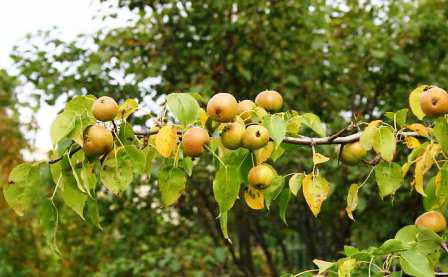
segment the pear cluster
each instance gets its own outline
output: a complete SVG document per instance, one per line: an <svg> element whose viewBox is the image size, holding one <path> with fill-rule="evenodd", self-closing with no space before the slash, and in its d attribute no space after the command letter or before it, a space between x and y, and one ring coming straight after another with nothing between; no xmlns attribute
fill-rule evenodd
<svg viewBox="0 0 448 277"><path fill-rule="evenodd" d="M265 146L269 141L269 131L262 125L258 124L263 117L268 114L268 111L278 111L283 106L283 99L280 93L273 91L263 91L256 96L255 101L249 100L243 100L238 102L232 94L228 93L220 93L216 94L208 101L206 110L209 119L220 126L220 136L222 144L227 149L234 150L243 147L252 150L256 150ZM196 157L202 154L206 150L206 145L211 141L207 129L199 127L192 127L183 134L182 139L183 153L188 156Z"/></svg>
<svg viewBox="0 0 448 277"><path fill-rule="evenodd" d="M216 94L208 101L206 110L209 119L216 125L211 131L220 130L220 137L222 145L225 149L234 150L243 147L252 151L262 148L268 144L270 136L268 129L260 124L264 116L268 115L269 112L275 112L281 110L283 103L283 98L279 92L268 90L259 93L255 98L255 102L251 100L243 100L238 102L232 94L228 93L220 93ZM248 173L249 193L245 194L246 203L252 208L257 209L261 209L264 205L260 198L264 194L260 191L271 185L276 174L275 170L268 164L265 163L254 166ZM184 155L195 157L199 156L206 150L206 146L211 140L207 129L199 127L192 127L185 132L182 137L182 145Z"/></svg>
<svg viewBox="0 0 448 277"><path fill-rule="evenodd" d="M111 132L104 126L99 124L95 124L87 127L84 132L83 137L83 150L87 156L96 156L105 154L112 150L113 146L113 136ZM104 96L99 98L93 103L92 108L92 113L96 119L103 122L112 121L117 115L119 110L117 102L113 98L106 96Z"/></svg>

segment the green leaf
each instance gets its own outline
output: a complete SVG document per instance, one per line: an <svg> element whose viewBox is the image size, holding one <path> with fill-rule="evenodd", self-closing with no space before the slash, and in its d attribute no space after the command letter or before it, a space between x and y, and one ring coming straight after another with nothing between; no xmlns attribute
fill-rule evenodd
<svg viewBox="0 0 448 277"><path fill-rule="evenodd" d="M75 128L75 124L76 114L75 114L71 112L64 112L60 114L56 117L56 118L52 123L50 129L50 134L53 145L55 145L62 139L68 136L71 131Z"/></svg>
<svg viewBox="0 0 448 277"><path fill-rule="evenodd" d="M271 155L271 160L275 162L276 161L284 154L285 150L282 146L283 145L280 145L276 147Z"/></svg>
<svg viewBox="0 0 448 277"><path fill-rule="evenodd" d="M83 220L85 220L83 212L85 204L87 200L88 196L81 191L80 191L76 185L76 181L72 178L64 178L63 186L61 189L61 194L64 201L66 205L73 209Z"/></svg>
<svg viewBox="0 0 448 277"><path fill-rule="evenodd" d="M126 99L120 106L119 104L119 109L116 119L120 119L125 120L133 113L138 109L138 104L136 100L134 99Z"/></svg>
<svg viewBox="0 0 448 277"><path fill-rule="evenodd" d="M72 100L68 101L64 109L64 112L71 112L78 115L82 114L86 114L92 117L93 117L92 111L92 106L94 102L96 99L96 97L92 95L89 95L85 96L75 96Z"/></svg>
<svg viewBox="0 0 448 277"><path fill-rule="evenodd" d="M227 240L231 243L231 241L229 237L227 225L228 225L228 211L224 211L226 212L220 212L219 219L220 227L224 237Z"/></svg>
<svg viewBox="0 0 448 277"><path fill-rule="evenodd" d="M151 175L152 163L153 160L157 152L155 148L149 145L148 146L143 149L143 150L145 154L145 171L148 175L149 176Z"/></svg>
<svg viewBox="0 0 448 277"><path fill-rule="evenodd" d="M395 113L393 112L386 112L385 115L388 118L394 122L395 122L401 127L405 127L406 125L407 115L408 109L404 108L406 109L402 109Z"/></svg>
<svg viewBox="0 0 448 277"><path fill-rule="evenodd" d="M83 115L75 117L75 123L74 127L71 132L67 135L67 137L73 140L80 145L83 145L83 139L84 131L87 127L92 125L96 123L96 119L91 115L89 116L84 113Z"/></svg>
<svg viewBox="0 0 448 277"><path fill-rule="evenodd" d="M329 262L317 259L315 259L314 258L313 263L318 267L319 271L318 273L321 274L325 272L329 269L335 265L335 263L331 262Z"/></svg>
<svg viewBox="0 0 448 277"><path fill-rule="evenodd" d="M278 198L279 213L280 217L285 224L287 225L286 216L286 212L290 198L290 193L289 188L284 188L279 195Z"/></svg>
<svg viewBox="0 0 448 277"><path fill-rule="evenodd" d="M315 132L320 136L322 137L325 136L326 131L318 116L312 113L306 113L300 116L303 120L303 123L309 128Z"/></svg>
<svg viewBox="0 0 448 277"><path fill-rule="evenodd" d="M95 191L97 180L96 174L94 172L94 164L86 163L84 163L84 164L80 171L80 178L83 184L83 187L87 188L90 191Z"/></svg>
<svg viewBox="0 0 448 277"><path fill-rule="evenodd" d="M49 246L52 251L58 255L60 255L60 252L57 246L56 235L57 228L58 224L58 212L53 203L49 199L45 199L45 200L41 202L38 208L39 224L42 230L46 240L47 245Z"/></svg>
<svg viewBox="0 0 448 277"><path fill-rule="evenodd" d="M125 145L124 148L129 160L132 161L133 170L141 174L145 173L146 164L146 160L145 153L141 150L136 147L138 146L132 145Z"/></svg>
<svg viewBox="0 0 448 277"><path fill-rule="evenodd" d="M412 91L409 96L409 103L412 113L420 120L422 120L425 116L425 115L420 106L420 97L422 92L426 89L427 85L421 85Z"/></svg>
<svg viewBox="0 0 448 277"><path fill-rule="evenodd" d="M440 170L440 183L438 183L435 189L435 194L438 200L438 202L443 203L447 203L448 199L448 164L445 163L441 169Z"/></svg>
<svg viewBox="0 0 448 277"><path fill-rule="evenodd" d="M289 186L291 193L295 196L296 196L302 185L302 180L304 176L304 174L302 173L294 173L289 180Z"/></svg>
<svg viewBox="0 0 448 277"><path fill-rule="evenodd" d="M427 141L416 148L414 148L408 156L407 160L409 161L407 162L413 162L420 156L424 153L426 149L429 144Z"/></svg>
<svg viewBox="0 0 448 277"><path fill-rule="evenodd" d="M380 123L377 121L376 121L369 123L369 124L363 131L360 137L360 143L366 151L369 151L373 146L373 141L378 131L378 127L376 126Z"/></svg>
<svg viewBox="0 0 448 277"><path fill-rule="evenodd" d="M249 150L244 148L239 148L239 149L227 152L222 159L223 163L230 166L239 166L241 165L243 160L248 156L249 152Z"/></svg>
<svg viewBox="0 0 448 277"><path fill-rule="evenodd" d="M276 175L278 176L275 176L271 185L267 187L264 191L264 195L266 207L269 210L271 203L278 197L282 190L284 185L284 177L280 176Z"/></svg>
<svg viewBox="0 0 448 277"><path fill-rule="evenodd" d="M286 127L287 125L285 121L282 117L281 115L275 114L271 116L265 116L263 119L263 125L268 129L270 137L272 138L276 145L277 147L282 142L285 137L286 133Z"/></svg>
<svg viewBox="0 0 448 277"><path fill-rule="evenodd" d="M161 194L162 203L166 206L169 206L173 204L178 200L182 193L185 189L187 179L185 174L182 169L176 168L164 168L159 174L158 179L159 187Z"/></svg>
<svg viewBox="0 0 448 277"><path fill-rule="evenodd" d="M199 112L199 105L196 100L193 96L187 93L172 93L167 96L167 105L168 109L172 112L175 118L182 124L186 126L193 123L198 120Z"/></svg>
<svg viewBox="0 0 448 277"><path fill-rule="evenodd" d="M377 249L374 252L375 255L385 255L403 251L407 250L411 247L410 246L402 241L397 239L390 239L386 241Z"/></svg>
<svg viewBox="0 0 448 277"><path fill-rule="evenodd" d="M213 188L214 196L219 206L220 213L228 211L233 205L238 196L241 182L241 178L239 172L239 167L235 166L220 166L220 167L216 174L215 178L213 182Z"/></svg>
<svg viewBox="0 0 448 277"><path fill-rule="evenodd" d="M345 245L344 248L344 254L348 257L350 257L360 252L361 251L357 248L349 245Z"/></svg>
<svg viewBox="0 0 448 277"><path fill-rule="evenodd" d="M129 186L133 179L133 171L132 162L126 154L124 150L119 151L115 150L111 151L107 158L104 162L102 167L100 171L100 180L109 190L115 194L118 194L125 190Z"/></svg>
<svg viewBox="0 0 448 277"><path fill-rule="evenodd" d="M375 135L373 141L373 147L376 152L385 160L390 162L391 161L392 161L395 153L396 145L396 140L394 135L394 131L391 127L383 126L379 128Z"/></svg>
<svg viewBox="0 0 448 277"><path fill-rule="evenodd" d="M387 163L382 160L375 168L375 175L376 181L378 185L381 199L390 194L394 194L397 189L401 186L403 179L401 172L401 166L395 163Z"/></svg>
<svg viewBox="0 0 448 277"><path fill-rule="evenodd" d="M100 223L101 222L98 205L96 200L92 199L89 198L86 204L87 210L87 212L86 216L87 220L99 229L102 230L102 227Z"/></svg>
<svg viewBox="0 0 448 277"><path fill-rule="evenodd" d="M123 122L120 126L118 134L119 141L124 145L128 145L136 143L137 139L136 138L133 130L132 125L127 122Z"/></svg>
<svg viewBox="0 0 448 277"><path fill-rule="evenodd" d="M428 229L421 229L413 225L408 225L399 230L395 236L395 239L399 240L418 250L421 253L427 255L439 249L442 238L438 235L432 231Z"/></svg>
<svg viewBox="0 0 448 277"><path fill-rule="evenodd" d="M407 274L412 276L423 277L434 277L434 271L425 255L421 253L414 249L412 249L404 252L400 253L400 265L403 271Z"/></svg>
<svg viewBox="0 0 448 277"><path fill-rule="evenodd" d="M191 177L193 169L193 159L192 161L191 157L186 157L181 160L180 165L184 170L187 174L187 175Z"/></svg>
<svg viewBox="0 0 448 277"><path fill-rule="evenodd" d="M439 144L441 145L443 152L448 153L448 126L447 119L443 117L440 117L435 121L433 130L433 134Z"/></svg>
<svg viewBox="0 0 448 277"><path fill-rule="evenodd" d="M44 164L23 163L17 166L11 171L8 184L3 189L4 197L9 206L19 215L22 216L24 212L43 200L47 195L47 191L48 185L51 181L51 179L47 179L45 166L49 166Z"/></svg>

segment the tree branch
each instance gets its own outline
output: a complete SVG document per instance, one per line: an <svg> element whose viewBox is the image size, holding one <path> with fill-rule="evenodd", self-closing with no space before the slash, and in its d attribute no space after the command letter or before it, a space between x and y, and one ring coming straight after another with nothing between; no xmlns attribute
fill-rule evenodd
<svg viewBox="0 0 448 277"><path fill-rule="evenodd" d="M49 161L49 164L53 164L58 162L63 159L63 156L60 157L56 159L52 160ZM71 152L70 151L69 157L71 157L82 148L80 147L79 147L75 149Z"/></svg>
<svg viewBox="0 0 448 277"><path fill-rule="evenodd" d="M341 133L342 129L341 131L333 135L325 137L309 137L305 136L295 137L284 137L283 143L299 145L306 145L310 146L317 145L345 144L354 142L359 141L362 132L358 132L350 135L344 136L335 136ZM141 137L149 136L157 134L159 130L152 130L154 131L142 132L136 132L135 135ZM415 132L401 132L400 135L405 137L409 136L414 137L422 137ZM62 159L62 157L57 159L48 161L51 164L56 163ZM70 154L73 154L82 148L77 148ZM179 131L177 133L180 137L183 132ZM349 128L344 128L343 131L347 130Z"/></svg>
<svg viewBox="0 0 448 277"><path fill-rule="evenodd" d="M333 135L325 137L309 137L305 136L293 137L285 137L282 143L301 145L316 145L339 144L345 144L354 142L358 141L362 133L363 132L358 132L350 135L344 136L338 136L349 128L345 128ZM141 137L154 135L158 133L157 129L156 131L144 132L140 132L134 134ZM415 132L401 132L400 135L405 137L409 136L416 137L421 137ZM182 132L178 131L178 135L182 135Z"/></svg>

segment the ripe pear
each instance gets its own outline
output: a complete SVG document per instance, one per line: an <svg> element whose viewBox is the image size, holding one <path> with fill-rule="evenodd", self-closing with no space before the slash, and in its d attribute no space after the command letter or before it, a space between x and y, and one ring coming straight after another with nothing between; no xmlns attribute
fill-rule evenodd
<svg viewBox="0 0 448 277"><path fill-rule="evenodd" d="M422 110L426 115L431 117L434 116L440 116L448 113L448 93L444 90L440 88L435 86L431 86L426 90L421 93L420 100L420 105Z"/></svg>
<svg viewBox="0 0 448 277"><path fill-rule="evenodd" d="M249 100L244 100L239 102L238 101L238 106L237 111L238 115L246 122L250 122L250 120L252 116L252 112L256 105L253 101Z"/></svg>
<svg viewBox="0 0 448 277"><path fill-rule="evenodd" d="M263 147L264 146L269 142L269 132L264 126L260 125L251 125L246 128L242 138L242 143L243 147L244 147L251 150L256 150Z"/></svg>
<svg viewBox="0 0 448 277"><path fill-rule="evenodd" d="M99 125L93 125L88 127L84 133L84 138L83 149L87 156L91 156L104 154L108 152L112 149L113 145L113 138L112 134L108 129L103 126Z"/></svg>
<svg viewBox="0 0 448 277"><path fill-rule="evenodd" d="M112 98L107 96L103 96L95 100L95 101L92 106L92 112L96 119L97 119L104 122L105 121L109 121L113 120L116 116L119 110L119 108L117 102Z"/></svg>
<svg viewBox="0 0 448 277"><path fill-rule="evenodd" d="M269 166L265 164L260 164L250 169L248 175L248 179L249 185L250 185L258 189L264 189L271 185L273 180L275 176L275 173L273 169Z"/></svg>
<svg viewBox="0 0 448 277"><path fill-rule="evenodd" d="M228 122L232 121L237 114L238 106L237 101L234 96L228 93L218 93L212 97L209 101L207 105L207 113L210 118L215 121L220 122Z"/></svg>
<svg viewBox="0 0 448 277"><path fill-rule="evenodd" d="M418 227L423 228L427 228L437 233L445 230L447 226L447 223L445 218L443 214L437 211L429 211L422 214L416 219L415 224Z"/></svg>
<svg viewBox="0 0 448 277"><path fill-rule="evenodd" d="M182 143L184 154L191 157L196 157L201 155L205 150L204 146L210 142L210 138L208 132L204 129L200 127L192 127L185 132L182 137Z"/></svg>
<svg viewBox="0 0 448 277"><path fill-rule="evenodd" d="M221 134L221 141L224 146L225 147L233 150L239 148L241 145L242 138L245 131L245 127L243 123L239 122L235 121L237 122L227 123L227 124Z"/></svg>
<svg viewBox="0 0 448 277"><path fill-rule="evenodd" d="M349 165L354 165L356 164L366 157L367 153L366 151L360 143L361 142L356 142L344 145L341 156L343 162Z"/></svg>
<svg viewBox="0 0 448 277"><path fill-rule="evenodd" d="M256 105L257 105L263 108L268 111L276 111L280 110L283 104L283 99L281 95L281 94L276 91L264 91L262 92L261 92L256 96L255 101Z"/></svg>

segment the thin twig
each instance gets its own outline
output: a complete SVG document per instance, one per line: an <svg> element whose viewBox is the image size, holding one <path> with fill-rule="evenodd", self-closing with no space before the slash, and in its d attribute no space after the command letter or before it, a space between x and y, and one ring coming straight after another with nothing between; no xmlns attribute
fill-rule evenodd
<svg viewBox="0 0 448 277"><path fill-rule="evenodd" d="M53 164L58 162L63 159L63 156L60 157L49 161L49 164ZM78 147L72 151L69 156L70 157L71 157L82 148L80 147Z"/></svg>
<svg viewBox="0 0 448 277"><path fill-rule="evenodd" d="M350 130L355 126L353 122L351 122L351 123L342 129L330 136L329 135L329 140L330 142L337 138L338 137L339 137L346 131Z"/></svg>

